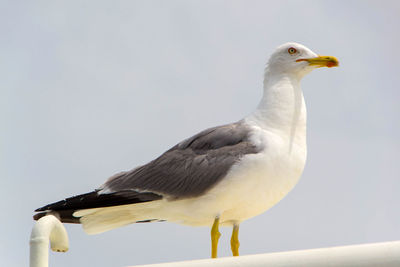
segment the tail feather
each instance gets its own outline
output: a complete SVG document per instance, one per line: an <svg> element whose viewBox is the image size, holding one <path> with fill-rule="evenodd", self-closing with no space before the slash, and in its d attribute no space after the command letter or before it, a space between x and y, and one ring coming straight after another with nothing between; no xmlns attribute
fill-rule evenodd
<svg viewBox="0 0 400 267"><path fill-rule="evenodd" d="M81 221L84 231L88 234L96 234L104 232L120 227L130 224L135 223L136 221L135 217L131 215L131 213L125 210L115 210L111 212L106 211L105 209L100 209L102 210L96 212L92 214L81 217Z"/></svg>
<svg viewBox="0 0 400 267"><path fill-rule="evenodd" d="M82 223L85 219L86 215L90 217L91 215L96 214L98 210L109 210L111 207L122 206L130 204L139 204L161 199L163 196L149 192L141 193L136 191L130 190L104 194L99 192L99 189L91 192L68 198L42 207L35 210L38 213L33 216L36 221L47 214L56 214L63 223ZM122 226L124 221L129 221L125 224L133 223L135 220L132 221L132 217L136 217L131 215L129 220L127 214L121 213L123 214L113 214L113 224ZM96 221L102 221L106 222L109 220L107 216L103 219L99 219ZM96 225L95 219L90 225Z"/></svg>
<svg viewBox="0 0 400 267"><path fill-rule="evenodd" d="M74 214L76 216L82 216L80 220L81 223L85 232L89 234L96 234L111 230L119 227L134 223L143 222L147 222L160 221L155 218L154 209L155 211L159 207L160 203L159 201L152 201L154 202L140 203L132 205L124 205L120 206L95 209L91 212L93 210L85 210L79 211Z"/></svg>

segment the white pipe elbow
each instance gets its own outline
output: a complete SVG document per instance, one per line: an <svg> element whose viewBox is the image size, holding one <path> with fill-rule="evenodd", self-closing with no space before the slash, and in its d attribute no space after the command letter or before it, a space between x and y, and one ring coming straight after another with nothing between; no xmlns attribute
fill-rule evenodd
<svg viewBox="0 0 400 267"><path fill-rule="evenodd" d="M52 250L58 252L64 252L68 251L69 245L68 236L65 228L61 222L53 215L46 215L38 220L32 230L30 240L30 267L48 267L48 255L49 241Z"/></svg>

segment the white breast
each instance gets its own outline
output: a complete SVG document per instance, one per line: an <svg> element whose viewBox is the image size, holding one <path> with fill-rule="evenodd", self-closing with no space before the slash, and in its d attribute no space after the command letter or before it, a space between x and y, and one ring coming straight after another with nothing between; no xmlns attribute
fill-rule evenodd
<svg viewBox="0 0 400 267"><path fill-rule="evenodd" d="M287 141L276 135L263 130L257 134L260 138L264 138L265 149L260 153L245 156L240 163L234 166L227 177L210 192L218 195L218 202L224 206L221 216L222 223L229 223L232 221L242 221L262 213L269 209L282 199L295 185L299 179L304 168L306 157L306 147L298 144L293 144L291 150Z"/></svg>

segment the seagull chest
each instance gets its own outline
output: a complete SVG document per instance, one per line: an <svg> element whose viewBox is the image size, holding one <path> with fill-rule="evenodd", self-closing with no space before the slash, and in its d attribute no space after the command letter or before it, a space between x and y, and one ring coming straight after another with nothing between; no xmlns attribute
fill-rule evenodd
<svg viewBox="0 0 400 267"><path fill-rule="evenodd" d="M225 205L225 208L221 215L221 221L228 223L231 221L242 221L260 214L272 207L291 191L298 181L304 168L306 157L306 152L305 147L293 144L291 148L281 143L270 144L266 150L261 153L247 156L233 168L228 176L213 190L221 190L219 201Z"/></svg>

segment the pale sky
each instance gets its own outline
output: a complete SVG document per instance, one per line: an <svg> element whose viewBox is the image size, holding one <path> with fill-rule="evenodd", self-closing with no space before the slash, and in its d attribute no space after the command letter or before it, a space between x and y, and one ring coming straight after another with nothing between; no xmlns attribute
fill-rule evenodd
<svg viewBox="0 0 400 267"><path fill-rule="evenodd" d="M400 240L400 151L399 65L400 59L400 5L398 1L153 1L97 1L2 1L0 11L0 85L1 155L0 178L1 198L0 258L3 266L27 266L29 257L29 236L34 223L32 219L33 210L46 204L95 189L114 173L148 162L178 142L205 128L239 120L254 109L261 97L263 70L266 61L276 46L289 41L302 43L319 54L335 56L340 60L340 68L316 70L304 79L302 84L308 109L308 158L306 168L300 181L293 191L277 205L266 213L240 224L241 255L395 240ZM208 258L210 254L209 227L196 228L164 222L132 225L89 237L78 225L66 225L70 240L70 250L65 254L50 252L50 266L120 266ZM230 228L223 228L218 252L222 256L230 256Z"/></svg>

